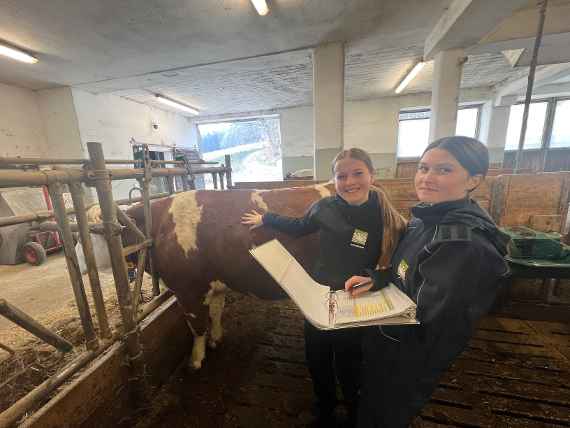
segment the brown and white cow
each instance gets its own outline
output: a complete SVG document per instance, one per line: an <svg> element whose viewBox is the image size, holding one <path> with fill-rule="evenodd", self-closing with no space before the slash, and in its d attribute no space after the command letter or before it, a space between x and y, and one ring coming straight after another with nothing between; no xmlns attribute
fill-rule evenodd
<svg viewBox="0 0 570 428"><path fill-rule="evenodd" d="M190 191L152 202L152 237L154 241L155 266L158 273L168 288L173 291L184 311L187 323L195 338L190 363L193 368L199 369L205 356L206 340L211 347L216 347L223 335L221 320L224 304L225 292L227 288L264 299L276 299L286 297L283 291L249 254L248 249L277 237L306 269L311 269L318 251L316 234L294 239L264 226L251 230L240 223L243 214L254 209L262 212L269 211L288 216L301 217L315 201L333 194L334 186L328 184L295 188L270 190ZM380 198L389 209L383 210L385 223L384 235L390 238L383 243L384 254L390 254L403 227L403 220L391 206L379 189ZM127 213L141 228L144 224L143 209L141 205L128 209ZM383 265L389 258L384 257Z"/></svg>

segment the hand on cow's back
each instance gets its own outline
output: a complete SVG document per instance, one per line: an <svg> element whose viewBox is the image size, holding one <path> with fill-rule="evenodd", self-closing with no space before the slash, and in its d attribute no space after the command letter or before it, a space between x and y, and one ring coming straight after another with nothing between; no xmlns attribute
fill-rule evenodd
<svg viewBox="0 0 570 428"><path fill-rule="evenodd" d="M242 215L241 219L241 223L244 225L249 225L251 230L252 229L259 227L263 225L263 215L259 213L259 212L255 210L251 210L250 212L247 212Z"/></svg>

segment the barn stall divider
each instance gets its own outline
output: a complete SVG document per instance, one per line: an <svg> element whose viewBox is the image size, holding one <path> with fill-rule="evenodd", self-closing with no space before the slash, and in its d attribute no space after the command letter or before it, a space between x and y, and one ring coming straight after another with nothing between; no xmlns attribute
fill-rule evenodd
<svg viewBox="0 0 570 428"><path fill-rule="evenodd" d="M173 177L182 176L182 191L189 190L194 175L208 173L218 177L223 190L225 175L228 188L232 186L230 158L226 156L226 165L218 167L194 168L186 161L154 161L149 158L147 147L142 162L133 160L105 160L101 143L88 143L89 159L56 159L0 158L0 188L45 186L49 193L54 210L19 216L0 218L0 227L35 221L43 221L55 218L56 223L42 223L40 228L58 231L62 239L66 263L85 340L86 351L0 414L0 428L14 426L22 417L38 408L60 386L103 353L126 353L128 371L125 378L128 384L129 399L139 407L150 400L150 387L147 379L154 377L148 373L140 337L141 321L170 298L169 308L175 308L171 291L160 292L158 276L154 268L152 249L150 200L176 193ZM103 234L107 242L122 325L120 332L112 332L106 311L90 233ZM43 340L63 351L69 351L71 344L39 324L30 317L7 302L2 301L2 314ZM97 319L98 335L94 325L74 244L74 233L78 231L84 255ZM137 179L140 187L141 197L114 201L112 191L112 180ZM88 224L87 210L96 204L86 205L83 184L95 187L103 224ZM145 221L143 232L120 210L118 206L142 201L144 207ZM150 264L153 299L138 310L146 260ZM138 256L137 272L132 292L130 288L125 256L137 252ZM150 184L153 177L167 177L169 192L151 195ZM133 232L138 242L124 249L120 234L123 226ZM72 415L55 416L54 426L74 425ZM67 185L74 208L66 208L64 196ZM133 164L134 168L117 168L107 169L107 165L124 165ZM57 169L40 170L39 165L58 165ZM25 420L26 426L32 426L37 417L32 416ZM75 214L76 225L69 222L69 214ZM15 351L9 347L3 347L10 355ZM81 165L81 169L68 166ZM124 346L118 345L117 340L122 341ZM159 167L174 164L171 168ZM84 402L87 407L94 403Z"/></svg>

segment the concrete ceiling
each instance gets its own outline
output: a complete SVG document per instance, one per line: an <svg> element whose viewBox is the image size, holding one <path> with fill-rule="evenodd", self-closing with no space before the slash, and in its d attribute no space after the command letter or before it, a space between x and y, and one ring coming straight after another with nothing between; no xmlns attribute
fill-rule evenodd
<svg viewBox="0 0 570 428"><path fill-rule="evenodd" d="M147 104L157 105L153 94L160 93L199 108L206 115L246 112L312 104L312 75L311 48L328 41L346 40L346 95L348 99L361 99L392 95L394 87L423 52L426 38L453 0L269 0L271 13L265 17L258 16L248 0L41 0L3 0L0 4L0 39L34 52L40 61L32 66L0 58L0 82L33 89L41 89L64 85L96 93L109 93ZM471 55L464 68L462 88L486 87L520 77L521 70L513 70L499 52ZM406 92L430 91L432 67L428 64Z"/></svg>

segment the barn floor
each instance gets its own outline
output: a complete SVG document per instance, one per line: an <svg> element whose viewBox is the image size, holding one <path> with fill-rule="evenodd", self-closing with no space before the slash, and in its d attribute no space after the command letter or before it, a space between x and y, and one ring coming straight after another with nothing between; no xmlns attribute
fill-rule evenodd
<svg viewBox="0 0 570 428"><path fill-rule="evenodd" d="M295 427L305 426L308 420L312 393L303 355L302 318L291 303L269 303L230 294L224 319L226 335L220 348L209 352L204 367L198 372L189 371L184 365L178 368L167 385L156 394L151 409L138 417L123 419L120 426L141 428L162 427L220 428ZM570 427L570 326L566 324L526 321L504 318L488 317L482 323L470 345L444 377L430 403L414 423L414 427Z"/></svg>

